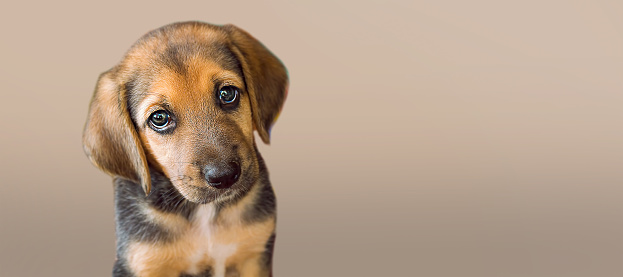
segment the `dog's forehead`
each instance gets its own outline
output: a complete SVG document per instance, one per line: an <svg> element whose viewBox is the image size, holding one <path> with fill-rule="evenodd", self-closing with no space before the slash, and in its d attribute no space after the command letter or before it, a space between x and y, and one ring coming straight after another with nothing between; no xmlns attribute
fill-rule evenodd
<svg viewBox="0 0 623 277"><path fill-rule="evenodd" d="M171 44L167 46L164 52L159 54L155 61L160 65L176 72L181 75L187 75L189 70L193 70L198 64L202 63L215 65L225 70L232 71L240 73L240 63L228 47L222 43L215 42L209 45L190 43Z"/></svg>
<svg viewBox="0 0 623 277"><path fill-rule="evenodd" d="M170 69L180 74L187 74L189 63L195 62L199 59L211 61L226 70L232 71L242 74L241 66L236 56L230 48L228 35L218 26L195 23L180 23L166 26L150 32L137 41L128 52L123 62L127 67L134 68L140 68L147 72L153 72L160 67Z"/></svg>

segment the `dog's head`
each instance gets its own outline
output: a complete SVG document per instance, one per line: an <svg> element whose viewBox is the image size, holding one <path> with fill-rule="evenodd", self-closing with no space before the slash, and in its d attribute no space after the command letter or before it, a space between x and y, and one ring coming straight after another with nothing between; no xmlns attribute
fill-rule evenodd
<svg viewBox="0 0 623 277"><path fill-rule="evenodd" d="M217 26L196 22L170 24L148 33L134 44L120 63L100 76L91 103L83 138L84 150L94 164L107 173L140 183L147 194L151 190L150 168L163 173L186 199L198 203L205 203L246 190L256 181L259 169L253 133L255 129L263 141L268 144L271 125L276 119L286 97L288 81L286 70L282 63L259 42L243 30L231 25Z"/></svg>

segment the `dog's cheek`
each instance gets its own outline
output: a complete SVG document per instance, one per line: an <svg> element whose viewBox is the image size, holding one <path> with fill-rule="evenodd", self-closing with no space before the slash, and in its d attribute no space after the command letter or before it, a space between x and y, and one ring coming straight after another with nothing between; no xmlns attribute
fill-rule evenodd
<svg viewBox="0 0 623 277"><path fill-rule="evenodd" d="M157 149L153 149L151 145L156 145L151 141L152 139L146 134L145 130L140 130L139 135L147 161L150 167L159 171L162 172L162 167L160 163L155 157L158 155L154 152L158 150Z"/></svg>
<svg viewBox="0 0 623 277"><path fill-rule="evenodd" d="M236 117L235 121L238 126L237 129L241 131L241 135L242 141L240 141L237 155L242 159L242 168L251 172L242 173L245 175L256 175L259 170L258 167L258 162L255 155L254 138L254 126L250 104L248 97L243 97L240 104L239 111Z"/></svg>
<svg viewBox="0 0 623 277"><path fill-rule="evenodd" d="M242 128L244 135L248 145L253 145L253 141L254 139L253 134L254 128L251 108L250 103L248 97L243 97L241 105L241 113L242 115L239 120L238 123Z"/></svg>
<svg viewBox="0 0 623 277"><path fill-rule="evenodd" d="M165 137L148 130L145 132L141 132L141 140L142 140L148 162L151 168L165 174L169 178L179 175L180 170L175 167L180 165L180 163L175 161L175 149L179 149L179 146L175 145L173 138Z"/></svg>

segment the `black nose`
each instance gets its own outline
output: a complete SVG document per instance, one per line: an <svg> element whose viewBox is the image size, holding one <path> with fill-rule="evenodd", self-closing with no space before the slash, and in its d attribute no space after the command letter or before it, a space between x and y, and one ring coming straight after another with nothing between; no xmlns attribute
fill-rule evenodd
<svg viewBox="0 0 623 277"><path fill-rule="evenodd" d="M228 188L232 186L238 179L241 171L238 162L230 162L228 163L217 163L211 164L205 167L203 173L204 171L205 178L208 182L210 186L220 189Z"/></svg>

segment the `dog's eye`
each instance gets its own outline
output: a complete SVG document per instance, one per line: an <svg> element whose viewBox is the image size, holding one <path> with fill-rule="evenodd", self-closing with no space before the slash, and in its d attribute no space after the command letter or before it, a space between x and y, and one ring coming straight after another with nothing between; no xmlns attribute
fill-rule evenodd
<svg viewBox="0 0 623 277"><path fill-rule="evenodd" d="M162 129L169 125L171 121L171 118L168 112L163 110L158 110L150 115L149 120L152 126L157 129Z"/></svg>
<svg viewBox="0 0 623 277"><path fill-rule="evenodd" d="M220 89L218 93L219 99L222 105L229 105L234 104L238 102L239 96L238 88L233 86L225 86Z"/></svg>

